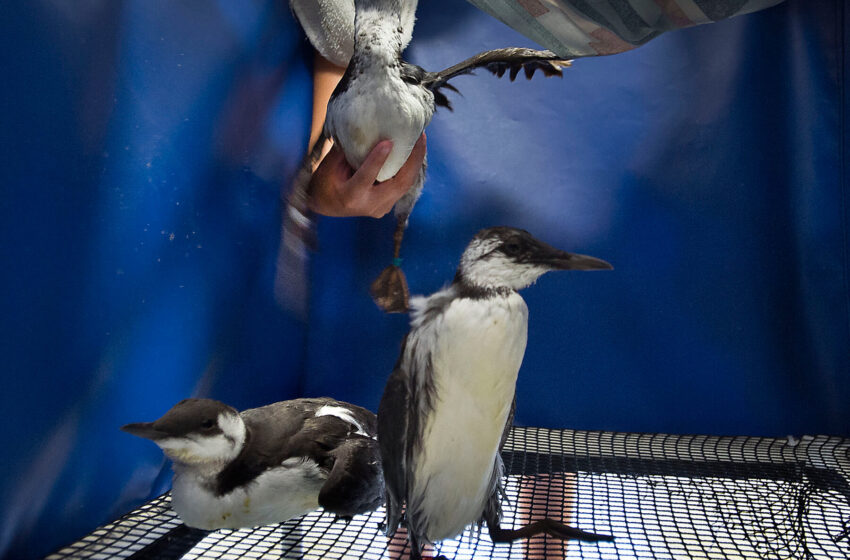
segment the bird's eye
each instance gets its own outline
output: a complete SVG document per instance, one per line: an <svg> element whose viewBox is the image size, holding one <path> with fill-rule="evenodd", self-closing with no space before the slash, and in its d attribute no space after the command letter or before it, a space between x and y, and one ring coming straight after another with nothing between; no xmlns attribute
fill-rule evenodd
<svg viewBox="0 0 850 560"><path fill-rule="evenodd" d="M508 240L503 246L503 251L508 255L513 256L519 254L521 250L521 244L516 240Z"/></svg>
<svg viewBox="0 0 850 560"><path fill-rule="evenodd" d="M216 424L215 420L211 419L206 419L208 420L203 421L201 425L202 429L208 429L212 428Z"/></svg>

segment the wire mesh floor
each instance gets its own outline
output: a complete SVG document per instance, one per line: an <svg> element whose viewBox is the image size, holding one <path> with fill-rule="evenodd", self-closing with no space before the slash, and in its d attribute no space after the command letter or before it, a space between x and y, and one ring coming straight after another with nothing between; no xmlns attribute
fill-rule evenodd
<svg viewBox="0 0 850 560"><path fill-rule="evenodd" d="M520 559L577 558L600 559L850 559L850 439L819 436L794 440L747 437L683 436L514 428L503 452L506 469L505 527L518 526L542 517L551 517L582 529L615 535L614 543L564 542L544 536L495 546L484 532L469 528L456 540L446 540L426 550L426 556L441 554L456 560L475 558ZM391 559L408 557L403 530L388 540L377 527L384 519L384 509L345 522L319 510L294 521L251 529L207 531L191 529L182 524L170 508L170 498L166 494L50 556L48 560L71 558L101 559L128 558L133 560L279 558L337 559L342 558Z"/></svg>

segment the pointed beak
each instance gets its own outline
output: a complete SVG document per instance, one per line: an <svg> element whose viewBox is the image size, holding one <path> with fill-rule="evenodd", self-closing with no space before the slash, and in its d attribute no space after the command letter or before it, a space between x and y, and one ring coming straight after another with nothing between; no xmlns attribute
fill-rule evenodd
<svg viewBox="0 0 850 560"><path fill-rule="evenodd" d="M545 243L538 241L538 245L535 249L535 253L533 259L534 262L551 268L554 270L607 270L614 269L612 265L605 261L591 256L566 252L551 246Z"/></svg>
<svg viewBox="0 0 850 560"><path fill-rule="evenodd" d="M563 270L609 270L614 269L612 265L606 261L591 256L579 254L573 254L564 252L565 257L557 259L553 263L555 268Z"/></svg>
<svg viewBox="0 0 850 560"><path fill-rule="evenodd" d="M120 428L121 430L133 435L147 439L154 440L161 439L169 436L168 434L154 428L152 422L148 422L146 423L133 423L125 425Z"/></svg>

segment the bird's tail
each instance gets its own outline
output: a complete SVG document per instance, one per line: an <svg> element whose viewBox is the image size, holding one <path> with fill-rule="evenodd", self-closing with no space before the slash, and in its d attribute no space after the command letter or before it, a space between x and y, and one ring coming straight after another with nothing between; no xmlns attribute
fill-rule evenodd
<svg viewBox="0 0 850 560"><path fill-rule="evenodd" d="M457 64L438 72L428 72L421 83L434 93L436 105L451 109L450 103L444 93L439 90L443 88L457 92L456 88L447 82L455 76L472 73L476 68L484 68L501 78L507 71L512 82L522 69L527 79L531 79L536 71L540 70L545 77L562 76L562 69L571 65L571 61L560 57L551 51L516 47L510 47L482 52Z"/></svg>
<svg viewBox="0 0 850 560"><path fill-rule="evenodd" d="M281 223L281 239L277 258L274 291L275 298L279 305L302 318L306 317L309 306L309 289L308 272L309 250L315 250L317 244L313 224L316 217L309 207L309 186L314 167L319 160L327 138L323 131L313 148L304 158L295 177L291 190L283 201Z"/></svg>

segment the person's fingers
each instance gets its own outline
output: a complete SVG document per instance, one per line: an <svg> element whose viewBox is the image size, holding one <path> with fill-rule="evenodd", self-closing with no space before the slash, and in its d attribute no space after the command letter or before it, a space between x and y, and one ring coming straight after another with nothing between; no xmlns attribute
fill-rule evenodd
<svg viewBox="0 0 850 560"><path fill-rule="evenodd" d="M310 180L308 191L309 195L308 203L312 211L324 215L331 215L334 210L334 203L337 197L332 185L339 179L335 179L340 175L340 158L341 152L334 146L317 165Z"/></svg>
<svg viewBox="0 0 850 560"><path fill-rule="evenodd" d="M358 170L353 170L346 160L344 154L336 145L332 146L315 171L311 184L311 208L318 213L331 216L368 216L379 218L388 213L396 203L419 179L426 152L426 139L423 133L414 146L408 159L396 175L387 181L375 183L376 178L392 149L392 141L386 140L377 143Z"/></svg>
<svg viewBox="0 0 850 560"><path fill-rule="evenodd" d="M383 214L387 213L392 207L419 179L427 148L424 132L415 145L408 159L396 175L392 178L375 185L371 192L371 197L377 209L383 210Z"/></svg>
<svg viewBox="0 0 850 560"><path fill-rule="evenodd" d="M364 161L351 177L350 187L354 189L365 186L370 186L374 184L378 174L389 155L392 149L392 141L388 140L384 140L377 143L369 153Z"/></svg>
<svg viewBox="0 0 850 560"><path fill-rule="evenodd" d="M344 155L341 149L340 150L335 144L321 162L320 166L332 181L336 183L341 183L347 181L352 176L353 172Z"/></svg>

